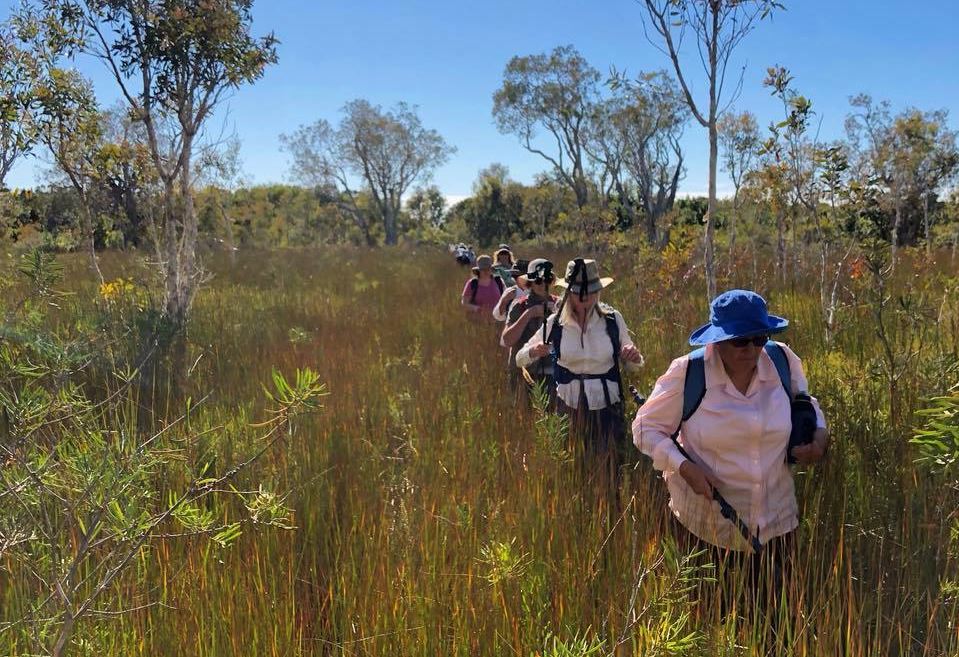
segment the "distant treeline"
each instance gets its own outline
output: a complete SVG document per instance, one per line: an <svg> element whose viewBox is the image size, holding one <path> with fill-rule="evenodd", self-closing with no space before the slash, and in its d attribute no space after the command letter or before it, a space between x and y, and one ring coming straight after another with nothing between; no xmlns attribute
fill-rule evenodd
<svg viewBox="0 0 959 657"><path fill-rule="evenodd" d="M614 196L603 203L578 208L570 189L544 178L529 186L509 179L504 166L493 166L481 172L472 196L450 205L435 186L417 190L404 204L397 223L402 242L445 244L463 240L484 246L506 241L540 240L555 244L575 244L633 238L640 240L647 238L641 215L626 211ZM321 188L312 189L290 184L271 184L228 190L210 186L196 192L196 210L201 239L224 248L305 246L382 243L385 237L382 222L377 220L375 206L361 194L357 202L374 216L365 233L335 195ZM82 204L77 192L67 186L51 186L38 190L0 191L0 237L5 243L41 244L57 250L69 251L83 249ZM150 247L148 209L141 204L124 202L123 194L103 193L96 204L94 235L97 249L137 249ZM945 198L932 195L927 206L924 199L910 198L902 205L905 229L914 245L923 241L923 216L935 216L931 232L932 245L952 247L959 236L959 193ZM720 202L717 228L728 240L734 217L739 239L757 238L774 243L778 209L770 203L725 199ZM866 211L850 204L838 205L830 235L855 237L869 231L888 238L895 223L895 208L886 209L876 200ZM705 197L678 198L665 219L660 238L664 244L677 233L700 225L708 204ZM790 232L800 233L804 242L817 239L812 225L797 222ZM834 216L824 204L822 215Z"/></svg>

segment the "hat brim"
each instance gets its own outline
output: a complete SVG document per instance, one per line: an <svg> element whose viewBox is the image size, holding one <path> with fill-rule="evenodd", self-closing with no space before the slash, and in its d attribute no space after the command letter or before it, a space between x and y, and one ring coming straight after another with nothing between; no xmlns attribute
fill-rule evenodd
<svg viewBox="0 0 959 657"><path fill-rule="evenodd" d="M597 292L607 287L615 281L612 277L604 277L592 282L587 286L587 293L590 294ZM559 279L554 283L557 287L564 288L571 288L571 293L578 293L580 286L578 283L572 285L563 279Z"/></svg>
<svg viewBox="0 0 959 657"><path fill-rule="evenodd" d="M754 323L737 326L718 326L711 323L706 324L693 331L689 338L689 346L703 346L737 338L755 337L761 335L781 333L788 328L789 323L787 319L769 314L769 324L765 326L758 326Z"/></svg>

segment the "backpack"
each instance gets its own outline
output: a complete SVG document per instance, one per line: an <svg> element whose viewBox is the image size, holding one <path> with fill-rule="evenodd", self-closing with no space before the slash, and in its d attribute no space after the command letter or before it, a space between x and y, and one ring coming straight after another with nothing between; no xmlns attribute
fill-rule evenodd
<svg viewBox="0 0 959 657"><path fill-rule="evenodd" d="M808 393L804 391L793 394L791 382L791 372L788 359L782 346L770 340L764 347L765 352L773 362L781 383L791 402L791 414L792 426L787 453L787 462L796 463L791 453L793 447L811 442L813 434L816 428L817 418ZM689 420L699 407L706 393L705 376L705 348L701 348L689 354L683 389L683 410L681 422L671 437L675 440L684 424Z"/></svg>
<svg viewBox="0 0 959 657"><path fill-rule="evenodd" d="M475 305L479 285L478 284L478 278L472 278L470 281L470 304ZM501 297L505 287L503 280L498 275L494 275L493 278L499 290Z"/></svg>
<svg viewBox="0 0 959 657"><path fill-rule="evenodd" d="M554 369L554 378L557 383L565 384L577 379L581 380L598 379L602 381L607 407L612 406L607 385L609 381L616 382L622 392L622 387L619 364L619 356L621 345L619 329L614 310L604 304L603 308L607 334L610 339L613 349L613 365L606 373L597 375L576 375L558 363L560 357L563 328L557 315L547 338L547 343L551 345L552 357Z"/></svg>
<svg viewBox="0 0 959 657"><path fill-rule="evenodd" d="M470 250L465 245L461 244L456 246L453 252L454 254L454 259L459 263L465 265L471 264L472 260Z"/></svg>

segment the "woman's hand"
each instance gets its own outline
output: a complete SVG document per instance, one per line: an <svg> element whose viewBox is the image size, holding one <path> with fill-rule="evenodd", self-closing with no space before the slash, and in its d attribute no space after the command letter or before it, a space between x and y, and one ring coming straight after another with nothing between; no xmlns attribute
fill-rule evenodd
<svg viewBox="0 0 959 657"><path fill-rule="evenodd" d="M828 445L828 433L826 428L817 428L812 442L805 445L800 445L793 448L791 453L798 464L807 465L819 462L823 459L826 453Z"/></svg>
<svg viewBox="0 0 959 657"><path fill-rule="evenodd" d="M535 359L537 358L541 358L549 354L550 345L545 343L541 343L534 346L530 348L529 353L530 357Z"/></svg>
<svg viewBox="0 0 959 657"><path fill-rule="evenodd" d="M626 345L622 347L620 354L620 359L628 363L641 364L643 361L643 357L637 348L633 345Z"/></svg>
<svg viewBox="0 0 959 657"><path fill-rule="evenodd" d="M719 484L714 476L705 469L692 461L686 460L680 466L679 473L694 492L711 500L713 499L713 489Z"/></svg>

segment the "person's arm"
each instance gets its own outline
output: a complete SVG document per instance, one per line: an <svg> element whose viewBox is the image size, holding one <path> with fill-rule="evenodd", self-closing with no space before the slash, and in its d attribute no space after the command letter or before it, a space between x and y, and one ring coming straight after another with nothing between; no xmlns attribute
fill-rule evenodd
<svg viewBox="0 0 959 657"><path fill-rule="evenodd" d="M681 453L671 437L681 420L683 404L683 392L688 359L683 357L673 361L665 373L658 379L650 396L637 413L632 425L633 441L636 447L653 461L653 467L657 470L669 473L678 471L683 462L687 460Z"/></svg>
<svg viewBox="0 0 959 657"><path fill-rule="evenodd" d="M536 318L542 318L545 313L545 309L544 304L539 303L534 306L528 308L520 314L516 307L516 315L504 330L502 336L502 341L505 346L512 347L518 342L530 321ZM515 315L512 311L510 315Z"/></svg>
<svg viewBox="0 0 959 657"><path fill-rule="evenodd" d="M502 322L507 320L507 313L510 304L515 297L517 292L517 287L513 286L504 291L492 312L492 315L495 320Z"/></svg>
<svg viewBox="0 0 959 657"><path fill-rule="evenodd" d="M644 363L644 358L633 342L621 313L615 312L615 318L619 328L621 348L619 356L626 369L630 371L638 369L642 367Z"/></svg>
<svg viewBox="0 0 959 657"><path fill-rule="evenodd" d="M526 344L517 351L515 359L516 365L521 368L525 368L540 358L548 354L548 345L544 344L543 337L543 331L536 331ZM555 314L547 318L546 334L548 335L552 327L552 323L556 318Z"/></svg>

